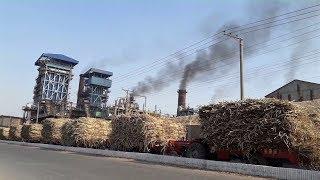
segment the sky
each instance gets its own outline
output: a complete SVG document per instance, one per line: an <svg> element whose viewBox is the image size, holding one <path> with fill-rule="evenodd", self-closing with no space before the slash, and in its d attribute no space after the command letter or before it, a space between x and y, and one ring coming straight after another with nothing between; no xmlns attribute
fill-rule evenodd
<svg viewBox="0 0 320 180"><path fill-rule="evenodd" d="M0 114L22 116L22 105L32 102L33 90L37 73L37 67L33 64L42 53L57 53L66 55L80 61L73 71L74 75L70 89L70 101L76 102L79 74L91 67L99 68L114 72L113 83L108 104L111 105L117 97L124 96L122 88L130 89L148 76L155 76L162 66L149 67L151 63L215 33L223 24L233 21L242 24L259 20L256 16L248 16L248 7L253 4L259 5L272 2L267 0L228 0L224 1L214 0L119 0L95 0L91 1L79 0L64 1L60 0L53 1L35 0L0 0ZM295 38L288 41L283 41L283 47L279 46L260 48L259 52L274 50L274 52L245 58L245 97L260 98L295 78L320 83L317 73L319 69L319 62L299 63L296 67L297 71L294 77L286 78L288 65L281 68L281 64L291 59L294 48L301 48L302 52L309 50L317 49L319 39L316 38L307 43L308 49L297 46L284 47L286 45L294 42ZM229 67L231 70L218 76L213 73L197 79L188 86L187 104L192 107L223 100L239 100L238 69ZM164 113L175 113L177 105L177 90L179 86L179 79L169 83L161 90L146 95L148 109L153 110L155 105ZM314 23L320 21L318 17L304 21L299 24L281 26L272 30L271 39L295 28L298 29ZM284 13L312 5L317 4L317 1L277 1L286 5L278 13ZM194 56L189 56L183 59L187 62L194 60ZM133 71L144 66L144 72ZM119 78L126 74L126 78ZM310 28L320 28L315 26Z"/></svg>

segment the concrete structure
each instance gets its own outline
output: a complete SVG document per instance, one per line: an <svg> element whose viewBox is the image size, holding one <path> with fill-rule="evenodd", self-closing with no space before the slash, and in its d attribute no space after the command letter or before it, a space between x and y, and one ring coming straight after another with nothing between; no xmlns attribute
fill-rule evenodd
<svg viewBox="0 0 320 180"><path fill-rule="evenodd" d="M22 124L23 120L23 118L19 117L10 116L0 115L0 127L8 127Z"/></svg>
<svg viewBox="0 0 320 180"><path fill-rule="evenodd" d="M274 98L292 101L306 101L320 98L320 84L305 81L299 80L294 80L276 90L265 96L267 98Z"/></svg>
<svg viewBox="0 0 320 180"><path fill-rule="evenodd" d="M93 68L92 68L85 72L86 73L80 75L79 87L78 91L77 108L78 108L84 111L85 111L86 116L99 117L103 117L107 116L107 111L106 110L108 97L108 93L110 93L109 88L111 88L112 82L109 78L114 74L111 72Z"/></svg>
<svg viewBox="0 0 320 180"><path fill-rule="evenodd" d="M34 105L30 107L26 106L23 108L26 113L26 117L30 117L31 119L35 119L34 112L39 109L39 113L36 113L39 118L42 118L50 116L66 116L68 103L69 93L69 85L71 80L73 76L72 71L74 67L79 62L67 56L61 54L57 54L43 53L34 64L38 67L38 76L36 80L36 84L34 88L33 104Z"/></svg>

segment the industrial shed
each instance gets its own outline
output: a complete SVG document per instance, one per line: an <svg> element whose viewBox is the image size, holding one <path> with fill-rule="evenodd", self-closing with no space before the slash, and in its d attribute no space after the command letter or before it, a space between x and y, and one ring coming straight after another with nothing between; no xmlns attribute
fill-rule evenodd
<svg viewBox="0 0 320 180"><path fill-rule="evenodd" d="M293 101L307 101L316 99L320 99L320 84L299 80L296 79L281 87L265 96L267 98L273 98L286 100Z"/></svg>
<svg viewBox="0 0 320 180"><path fill-rule="evenodd" d="M7 127L14 126L22 124L23 120L22 118L18 117L10 116L0 115L0 127Z"/></svg>

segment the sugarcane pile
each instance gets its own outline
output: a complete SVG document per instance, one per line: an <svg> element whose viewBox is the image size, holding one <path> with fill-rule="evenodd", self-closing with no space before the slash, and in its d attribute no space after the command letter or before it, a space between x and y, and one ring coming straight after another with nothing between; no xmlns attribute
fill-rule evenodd
<svg viewBox="0 0 320 180"><path fill-rule="evenodd" d="M0 127L0 139L3 140L8 140L9 138L9 132L10 128L4 127Z"/></svg>
<svg viewBox="0 0 320 180"><path fill-rule="evenodd" d="M200 119L198 115L193 115L189 116L178 116L173 118L169 118L170 120L181 123L185 125L196 125L200 123L199 121Z"/></svg>
<svg viewBox="0 0 320 180"><path fill-rule="evenodd" d="M43 128L41 133L43 139L42 139L44 143L57 144L61 144L62 133L61 133L63 125L69 121L70 121L70 119L62 118L50 118L48 119L47 119L42 122Z"/></svg>
<svg viewBox="0 0 320 180"><path fill-rule="evenodd" d="M315 99L317 100L310 101L294 102L294 104L300 106L300 108L304 110L308 115L309 117L317 127L320 131L320 101L319 99Z"/></svg>
<svg viewBox="0 0 320 180"><path fill-rule="evenodd" d="M180 139L185 137L185 127L180 123L172 121L167 119L163 119L156 117L148 115L132 115L130 116L126 115L118 116L112 120L112 130L111 139L111 148L115 150L128 151L144 152L148 152L148 148L154 144L157 143L164 145L168 140L173 139Z"/></svg>
<svg viewBox="0 0 320 180"><path fill-rule="evenodd" d="M111 132L111 125L110 121L100 119L90 118L80 118L75 120L66 122L62 127L62 143L63 145L80 147L97 148L101 148L103 149L109 147L109 136Z"/></svg>
<svg viewBox="0 0 320 180"><path fill-rule="evenodd" d="M320 137L314 124L305 111L301 107L289 102L272 99L250 100L234 102L223 102L202 107L199 112L201 127L202 125L202 136L205 142L209 145L212 152L219 149L234 150L242 150L248 157L257 151L263 149L272 149L289 150L298 153L301 165L306 165L314 167L319 167L320 163Z"/></svg>
<svg viewBox="0 0 320 180"><path fill-rule="evenodd" d="M41 130L42 132L42 124L27 124L23 125L21 133L22 140L28 142L40 142L42 139Z"/></svg>
<svg viewBox="0 0 320 180"><path fill-rule="evenodd" d="M22 125L16 125L14 126L10 126L9 133L9 139L12 140L17 141L21 141L21 135Z"/></svg>

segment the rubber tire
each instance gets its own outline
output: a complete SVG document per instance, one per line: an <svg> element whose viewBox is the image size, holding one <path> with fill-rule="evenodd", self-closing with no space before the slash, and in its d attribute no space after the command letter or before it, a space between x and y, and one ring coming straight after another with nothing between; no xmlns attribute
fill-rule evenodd
<svg viewBox="0 0 320 180"><path fill-rule="evenodd" d="M268 161L266 159L259 155L253 155L249 158L248 159L248 164L262 165L266 165L264 166L268 165Z"/></svg>
<svg viewBox="0 0 320 180"><path fill-rule="evenodd" d="M164 151L163 155L172 156L179 156L179 154L175 151L169 151L171 152Z"/></svg>
<svg viewBox="0 0 320 180"><path fill-rule="evenodd" d="M187 149L185 154L187 158L204 159L206 159L208 155L208 153L206 147L200 143L192 143Z"/></svg>

